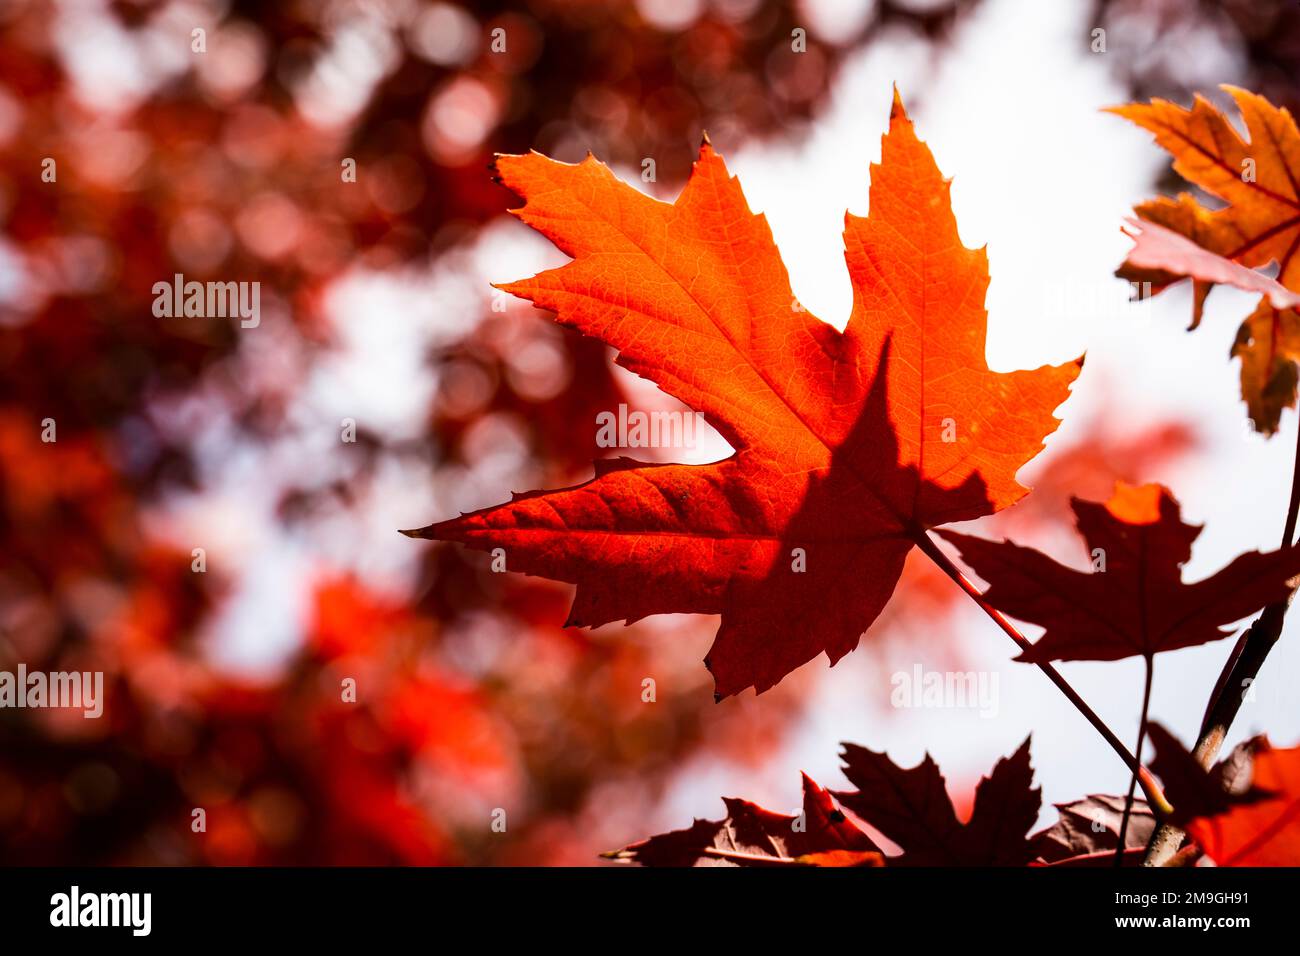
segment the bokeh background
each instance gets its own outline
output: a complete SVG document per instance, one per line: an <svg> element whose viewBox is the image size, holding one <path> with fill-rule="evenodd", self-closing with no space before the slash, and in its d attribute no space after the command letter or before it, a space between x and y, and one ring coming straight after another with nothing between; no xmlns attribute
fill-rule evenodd
<svg viewBox="0 0 1300 956"><path fill-rule="evenodd" d="M1249 430L1228 350L1248 297L1219 289L1194 334L1185 288L1136 305L1112 272L1128 246L1118 227L1134 201L1178 185L1148 136L1098 109L1139 96L1189 97L1233 82L1300 106L1300 10L1293 2L1161 0L688 0L481 2L30 2L6 0L0 17L0 668L105 671L108 702L100 721L61 711L0 710L0 863L157 864L591 864L597 852L720 811L723 793L793 808L801 769L838 786L837 742L851 739L910 764L931 751L961 808L979 776L1030 733L1046 802L1124 789L1125 769L1041 676L951 584L914 559L887 613L835 669L816 659L768 693L714 703L702 659L717 623L709 617L668 617L592 631L563 629L567 587L489 570L488 557L396 534L527 489L575 483L590 475L597 410L670 405L658 390L613 367L603 345L561 330L521 300L494 311L490 282L520 278L563 258L504 212L519 202L486 173L492 153L536 149L572 162L590 150L643 190L673 199L705 129L772 226L804 305L842 327L851 297L839 239L845 206L861 214L895 82L947 175L964 242L990 245L989 362L1002 370L1089 355L1060 430L1022 477L1037 491L1013 510L975 525L1083 561L1065 506L1070 494L1104 498L1116 479L1166 481L1205 530L1187 573L1198 578L1243 549L1277 547L1287 497L1297 419L1268 441ZM1152 714L1190 742L1230 641L1164 655L1158 666ZM154 318L152 285L180 271L187 279L261 282L262 321ZM891 708L891 674L918 666L997 674L997 711ZM1285 746L1300 736L1288 685L1300 666L1293 624L1263 673L1233 737L1264 729ZM1140 663L1065 665L1066 674L1126 740L1136 735ZM677 457L702 462L727 454L716 439ZM357 703L339 700L343 677L357 680ZM40 441L45 418L57 422L57 443ZM807 52L791 51L793 29L807 31ZM642 702L643 678L656 679L657 701ZM43 159L56 160L57 182L41 181ZM357 442L340 441L344 418L356 422ZM190 829L195 807L207 811L206 832ZM206 572L192 572L192 549L205 549Z"/></svg>

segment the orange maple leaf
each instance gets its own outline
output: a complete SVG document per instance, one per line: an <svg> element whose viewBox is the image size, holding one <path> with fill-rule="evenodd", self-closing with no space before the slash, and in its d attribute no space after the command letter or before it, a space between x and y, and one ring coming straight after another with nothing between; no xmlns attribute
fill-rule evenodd
<svg viewBox="0 0 1300 956"><path fill-rule="evenodd" d="M1221 866L1300 866L1300 748L1274 749L1264 740L1255 747L1251 762L1250 787L1268 796L1248 802L1239 803L1220 813L1190 820L1186 830L1211 859Z"/></svg>
<svg viewBox="0 0 1300 956"><path fill-rule="evenodd" d="M1192 329L1199 325L1206 296L1214 284L1224 283L1262 294L1257 307L1241 326L1232 354L1242 359L1241 390L1256 429L1270 435L1276 432L1282 409L1296 405L1296 361L1300 356L1300 319L1295 310L1300 301L1300 131L1290 113L1255 93L1225 85L1238 106L1250 138L1241 137L1225 115L1198 94L1190 111L1165 100L1117 107L1111 110L1153 133L1157 142L1174 156L1175 171L1227 205L1211 211L1186 192L1173 199L1162 197L1137 205L1128 233L1136 242L1117 274L1134 282L1149 282L1157 293L1183 277L1194 280ZM1276 280L1253 270L1275 263L1279 271Z"/></svg>
<svg viewBox="0 0 1300 956"><path fill-rule="evenodd" d="M737 182L705 139L687 185L674 204L656 201L620 182L593 157L573 166L533 154L498 157L500 180L527 200L516 216L550 238L574 262L501 288L557 313L558 321L614 346L620 363L705 415L736 452L711 465L650 465L626 459L598 462L595 479L574 488L536 493L407 534L505 551L508 568L577 584L569 624L591 626L671 612L722 614L720 630L707 658L719 698L753 686L760 692L823 651L833 663L854 648L892 594L908 551L935 525L978 517L1008 507L1027 492L1014 477L1059 424L1052 411L1064 401L1083 361L1008 373L990 372L985 360L987 256L960 243L946 182L895 95L881 162L871 168L870 217L845 216L846 259L854 291L852 314L843 334L799 307L765 218L750 212Z"/></svg>
<svg viewBox="0 0 1300 956"><path fill-rule="evenodd" d="M1263 97L1240 88L1225 86L1240 110L1250 136L1249 142L1241 137L1224 114L1198 94L1190 111L1160 98L1148 104L1130 104L1110 110L1152 132L1157 142L1174 156L1174 169L1185 179L1229 204L1224 208L1210 211L1185 192L1175 200L1160 198L1136 206L1138 216L1182 234L1203 248L1251 268L1278 262L1280 283L1293 290L1300 289L1300 192L1300 134L1289 111L1275 107Z"/></svg>

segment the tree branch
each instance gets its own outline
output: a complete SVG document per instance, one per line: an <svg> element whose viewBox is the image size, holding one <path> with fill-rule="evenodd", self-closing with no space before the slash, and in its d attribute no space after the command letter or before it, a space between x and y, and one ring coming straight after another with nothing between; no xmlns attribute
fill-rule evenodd
<svg viewBox="0 0 1300 956"><path fill-rule="evenodd" d="M1286 598L1265 608L1243 636L1230 657L1211 697L1193 754L1207 771L1213 764L1246 696L1246 689L1252 686L1261 668L1280 636L1288 609L1300 584L1300 577L1288 582L1291 589ZM1185 835L1183 829L1164 822L1153 833L1143 866L1155 867L1168 865L1178 852ZM1291 491L1281 544L1285 548L1293 544L1300 507L1300 428L1298 428Z"/></svg>

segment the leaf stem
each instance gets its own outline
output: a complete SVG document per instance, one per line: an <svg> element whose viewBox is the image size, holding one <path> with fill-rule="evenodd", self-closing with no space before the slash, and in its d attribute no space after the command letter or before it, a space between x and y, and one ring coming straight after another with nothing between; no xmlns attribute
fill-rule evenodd
<svg viewBox="0 0 1300 956"><path fill-rule="evenodd" d="M809 865L800 860L789 857L707 847L699 851L701 856L726 860L740 864L747 864L774 867L804 867ZM635 861L636 857L632 847L626 847L622 849L599 853L601 858L625 864Z"/></svg>
<svg viewBox="0 0 1300 956"><path fill-rule="evenodd" d="M772 866L801 867L805 865L793 858L781 856L769 856L741 851L732 851L715 848L703 848L702 855L715 858L728 860L733 862L754 864L764 866Z"/></svg>
<svg viewBox="0 0 1300 956"><path fill-rule="evenodd" d="M1148 652L1144 657L1145 681L1137 741L1134 751L1136 758L1140 761L1144 746L1148 725L1148 716L1153 682L1154 666L1154 655ZM1134 801L1138 775L1134 774L1131 778L1125 802L1115 855L1115 866L1119 868L1123 864L1126 846L1126 836Z"/></svg>
<svg viewBox="0 0 1300 956"><path fill-rule="evenodd" d="M1289 547L1294 541L1297 518L1300 513L1300 426L1297 427L1297 435L1296 452L1293 467L1292 485L1281 545L1283 547Z"/></svg>
<svg viewBox="0 0 1300 956"><path fill-rule="evenodd" d="M1109 727L1080 696L1052 664L1044 661L1035 663L1097 731L1132 772L1143 790L1154 812L1163 817L1172 811L1161 789L1148 769L1130 752ZM1023 650L1029 650L1033 645L1005 615L988 603L979 589L940 549L927 532L920 532L913 539L921 550L942 570Z"/></svg>

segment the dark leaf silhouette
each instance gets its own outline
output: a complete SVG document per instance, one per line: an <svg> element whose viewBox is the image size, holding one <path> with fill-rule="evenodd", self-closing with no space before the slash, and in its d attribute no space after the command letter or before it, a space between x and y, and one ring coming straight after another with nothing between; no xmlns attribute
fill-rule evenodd
<svg viewBox="0 0 1300 956"><path fill-rule="evenodd" d="M901 856L888 858L889 865L956 866L1021 866L1033 859L1033 851L1026 835L1036 820L1041 801L1041 790L1031 787L1033 775L1028 739L1011 757L1001 759L977 787L972 815L966 824L959 821L938 767L928 755L914 768L901 768L885 755L852 744L844 745L844 774L858 790L835 793L840 802L904 850Z"/></svg>
<svg viewBox="0 0 1300 956"><path fill-rule="evenodd" d="M833 793L834 798L904 851L898 855L884 856L871 838L836 807L831 795L804 775L804 811L801 817L776 814L743 800L724 799L729 812L724 821L696 821L690 828L656 836L604 855L608 858L651 866L725 865L742 866L804 865L831 866L1023 866L1035 856L1027 835L1037 816L1041 791L1033 787L1028 738L1012 757L1000 759L989 776L979 781L969 822L960 822L937 767L928 754L920 765L909 769L899 767L886 756L852 744L844 744L844 774L858 790Z"/></svg>
<svg viewBox="0 0 1300 956"><path fill-rule="evenodd" d="M1030 838L1036 864L1062 866L1109 866L1113 864L1122 825L1125 803L1125 796L1093 794L1073 802L1055 805L1060 818L1052 826L1035 834ZM1125 864L1137 864L1155 827L1155 817L1147 803L1139 798L1133 803L1125 839Z"/></svg>
<svg viewBox="0 0 1300 956"><path fill-rule="evenodd" d="M1160 485L1129 486L1121 482L1107 503L1071 500L1078 527L1095 566L1091 573L1072 569L1035 550L1006 541L996 542L949 531L937 532L960 550L963 560L990 585L985 599L1007 615L1045 627L1043 637L1017 660L1114 660L1198 645L1230 635L1223 627L1287 596L1287 581L1300 572L1300 547L1243 554L1209 578L1190 584L1182 582L1181 567L1190 557L1192 544L1202 529L1182 522L1178 502Z"/></svg>
<svg viewBox="0 0 1300 956"><path fill-rule="evenodd" d="M883 866L883 858L874 842L837 807L828 792L803 775L804 801L802 815L780 815L738 798L723 798L729 814L721 821L697 820L690 828L659 835L604 855L609 859L651 866L762 866L785 865L830 866Z"/></svg>

